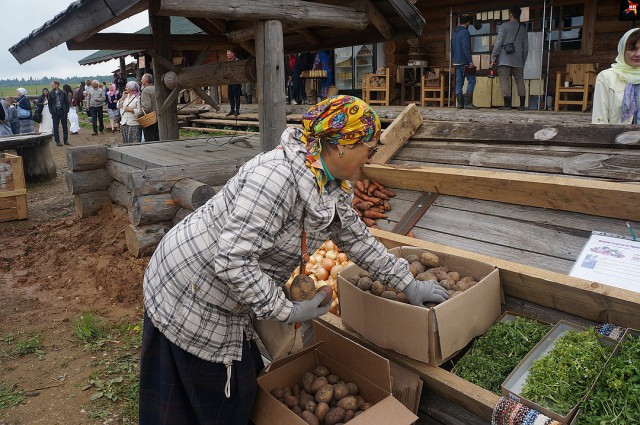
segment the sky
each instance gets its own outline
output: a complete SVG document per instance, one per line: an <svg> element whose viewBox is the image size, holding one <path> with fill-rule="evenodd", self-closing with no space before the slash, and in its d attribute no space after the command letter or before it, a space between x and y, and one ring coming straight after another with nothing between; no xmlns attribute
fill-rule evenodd
<svg viewBox="0 0 640 425"><path fill-rule="evenodd" d="M0 50L0 79L33 77L37 78L54 76L64 78L78 76L109 75L119 67L119 61L113 60L94 65L79 65L77 61L91 54L96 50L83 50L69 51L64 43L21 65L7 49L12 46L64 10L71 4L73 0L18 0L12 3L10 7L4 7L2 11L2 25L0 25L0 39L2 43ZM148 26L148 13L144 11L101 32L124 32L131 33ZM130 55L126 60L128 64L134 60Z"/></svg>

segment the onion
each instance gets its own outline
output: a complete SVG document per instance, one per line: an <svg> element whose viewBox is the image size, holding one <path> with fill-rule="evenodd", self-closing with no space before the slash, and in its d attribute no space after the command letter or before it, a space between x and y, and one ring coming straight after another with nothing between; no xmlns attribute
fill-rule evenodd
<svg viewBox="0 0 640 425"><path fill-rule="evenodd" d="M330 240L327 240L324 244L324 248L328 251L335 250L336 248L335 244Z"/></svg>
<svg viewBox="0 0 640 425"><path fill-rule="evenodd" d="M318 254L324 257L325 255L326 257L326 250L321 248L317 250L316 254Z"/></svg>
<svg viewBox="0 0 640 425"><path fill-rule="evenodd" d="M343 265L337 264L335 266L331 268L330 273L331 277L335 279L337 278L337 274L342 271L343 267L341 266Z"/></svg>
<svg viewBox="0 0 640 425"><path fill-rule="evenodd" d="M313 264L310 262L305 265L304 274L309 275L314 272L314 270L315 264Z"/></svg>
<svg viewBox="0 0 640 425"><path fill-rule="evenodd" d="M327 250L325 257L330 259L335 260L337 259L337 255L338 255L337 251L333 250L329 250L328 252Z"/></svg>
<svg viewBox="0 0 640 425"><path fill-rule="evenodd" d="M321 266L327 270L328 271L329 271L334 267L336 263L335 260L328 258L324 258L321 263Z"/></svg>
<svg viewBox="0 0 640 425"><path fill-rule="evenodd" d="M314 260L313 263L316 264L320 264L324 258L323 256L318 254L315 254L312 256Z"/></svg>
<svg viewBox="0 0 640 425"><path fill-rule="evenodd" d="M315 275L318 281L322 280L326 280L329 276L329 271L328 271L324 268L320 267L319 266L315 272Z"/></svg>
<svg viewBox="0 0 640 425"><path fill-rule="evenodd" d="M347 254L341 252L337 254L336 262L341 263L348 261L348 259Z"/></svg>

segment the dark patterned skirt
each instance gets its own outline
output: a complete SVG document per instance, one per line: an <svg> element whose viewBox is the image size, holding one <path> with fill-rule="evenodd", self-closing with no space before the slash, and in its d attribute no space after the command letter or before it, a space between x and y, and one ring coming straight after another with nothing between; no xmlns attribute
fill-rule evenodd
<svg viewBox="0 0 640 425"><path fill-rule="evenodd" d="M141 143L142 134L142 127L139 125L128 125L126 124L121 126L122 140L123 144Z"/></svg>
<svg viewBox="0 0 640 425"><path fill-rule="evenodd" d="M248 425L251 416L257 389L256 376L264 366L259 350L254 342L244 341L241 361L233 363L231 367L230 390L231 398L225 397L225 386L227 382L227 369L224 364L205 361L183 350L172 343L157 329L145 313L141 360L139 410L139 424L144 425L198 425Z"/></svg>

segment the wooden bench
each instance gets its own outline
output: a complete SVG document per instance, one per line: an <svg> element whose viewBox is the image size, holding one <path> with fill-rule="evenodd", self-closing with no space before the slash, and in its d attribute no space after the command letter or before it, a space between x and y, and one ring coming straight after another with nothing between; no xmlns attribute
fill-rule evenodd
<svg viewBox="0 0 640 425"><path fill-rule="evenodd" d="M0 137L0 151L16 151L17 155L23 158L25 177L28 182L37 182L51 179L56 177L56 166L49 145L53 136L49 133L29 133L10 136L6 136Z"/></svg>

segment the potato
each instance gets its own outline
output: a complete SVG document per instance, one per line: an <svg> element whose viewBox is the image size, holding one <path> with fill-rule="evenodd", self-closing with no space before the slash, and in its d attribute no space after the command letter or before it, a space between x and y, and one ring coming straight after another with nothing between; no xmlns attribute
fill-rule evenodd
<svg viewBox="0 0 640 425"><path fill-rule="evenodd" d="M354 418L355 416L355 412L352 410L347 410L345 415L344 422L345 423Z"/></svg>
<svg viewBox="0 0 640 425"><path fill-rule="evenodd" d="M289 395L292 395L292 391L290 387L284 387L283 389L283 393L285 397Z"/></svg>
<svg viewBox="0 0 640 425"><path fill-rule="evenodd" d="M301 389L300 384L295 384L293 387L292 391L293 395L298 396L300 395Z"/></svg>
<svg viewBox="0 0 640 425"><path fill-rule="evenodd" d="M328 413L330 409L328 404L324 402L321 402L317 404L315 412L316 417L318 418L320 422L323 422L327 413Z"/></svg>
<svg viewBox="0 0 640 425"><path fill-rule="evenodd" d="M272 390L271 389L271 394L277 399L283 399L284 397L284 393L282 388L276 388Z"/></svg>
<svg viewBox="0 0 640 425"><path fill-rule="evenodd" d="M406 259L410 265L412 263L420 260L418 255L414 254L413 254L406 256Z"/></svg>
<svg viewBox="0 0 640 425"><path fill-rule="evenodd" d="M415 277L416 280L424 281L433 280L437 280L434 274L427 271L421 273L416 276Z"/></svg>
<svg viewBox="0 0 640 425"><path fill-rule="evenodd" d="M383 298L385 298L391 300L396 300L397 296L395 292L390 290L386 290L388 291L384 291L380 296Z"/></svg>
<svg viewBox="0 0 640 425"><path fill-rule="evenodd" d="M351 395L349 396L343 397L342 399L338 400L338 404L337 402L338 407L342 407L345 411L348 410L357 410L358 404L356 397Z"/></svg>
<svg viewBox="0 0 640 425"><path fill-rule="evenodd" d="M360 279L360 276L356 275L349 278L348 281L354 285L357 285Z"/></svg>
<svg viewBox="0 0 640 425"><path fill-rule="evenodd" d="M346 416L346 412L343 408L339 407L334 407L329 410L324 419L324 425L335 425L342 422Z"/></svg>
<svg viewBox="0 0 640 425"><path fill-rule="evenodd" d="M459 281L460 279L460 275L459 273L454 271L450 271L449 273L448 271L449 278L455 282Z"/></svg>
<svg viewBox="0 0 640 425"><path fill-rule="evenodd" d="M450 278L450 277L447 272L441 271L437 271L433 274L436 276L436 280L440 281L443 280L449 280Z"/></svg>
<svg viewBox="0 0 640 425"><path fill-rule="evenodd" d="M407 295L402 292L399 292L396 297L396 301L404 303L408 303L409 302L406 296Z"/></svg>
<svg viewBox="0 0 640 425"><path fill-rule="evenodd" d="M366 403L365 399L361 396L360 395L356 395L356 397L358 405L358 409L361 410L362 410L362 406Z"/></svg>
<svg viewBox="0 0 640 425"><path fill-rule="evenodd" d="M349 395L349 390L346 384L342 383L338 384L334 385L333 393L333 397L337 400L339 400Z"/></svg>
<svg viewBox="0 0 640 425"><path fill-rule="evenodd" d="M348 383L346 384L349 390L349 394L353 396L355 396L358 394L359 390L357 384L353 383Z"/></svg>
<svg viewBox="0 0 640 425"><path fill-rule="evenodd" d="M417 271L416 275L421 273L425 271L426 269L419 261L415 261L415 262L409 264L410 268L413 267L415 267Z"/></svg>
<svg viewBox="0 0 640 425"><path fill-rule="evenodd" d="M367 277L371 279L373 278L372 274L368 272L364 271L360 273L360 277L362 278L363 277Z"/></svg>
<svg viewBox="0 0 640 425"><path fill-rule="evenodd" d="M442 286L444 289L449 290L455 285L455 282L449 279L444 279L439 282L440 286Z"/></svg>
<svg viewBox="0 0 640 425"><path fill-rule="evenodd" d="M436 255L430 252L423 252L420 256L420 262L423 266L428 267L438 267L439 265L439 257Z"/></svg>
<svg viewBox="0 0 640 425"><path fill-rule="evenodd" d="M313 373L319 377L325 377L329 375L330 375L330 373L329 369L323 366L319 366L314 369Z"/></svg>
<svg viewBox="0 0 640 425"><path fill-rule="evenodd" d="M333 297L333 288L329 285L323 285L316 289L317 292L324 293L325 297L323 301L319 304L320 307L324 306L328 304L332 301Z"/></svg>
<svg viewBox="0 0 640 425"><path fill-rule="evenodd" d="M462 291L464 291L476 285L478 283L475 281L470 280L464 281L460 280L460 281L456 283L457 290Z"/></svg>
<svg viewBox="0 0 640 425"><path fill-rule="evenodd" d="M313 425L319 425L319 421L315 414L308 411L303 411L301 416L304 421L308 424Z"/></svg>
<svg viewBox="0 0 640 425"><path fill-rule="evenodd" d="M446 273L450 272L449 271L448 267L444 266L438 266L440 267L435 267L425 270L427 271L434 274L435 276L435 272L439 271L443 271Z"/></svg>
<svg viewBox="0 0 640 425"><path fill-rule="evenodd" d="M336 384L340 381L339 376L331 374L333 375L328 375L327 378L329 384Z"/></svg>
<svg viewBox="0 0 640 425"><path fill-rule="evenodd" d="M317 379L316 375L311 372L308 372L303 375L302 382L303 387L306 392L311 394L314 381Z"/></svg>
<svg viewBox="0 0 640 425"><path fill-rule="evenodd" d="M293 406L295 407L291 409L296 415L301 416L303 411L302 410L300 406Z"/></svg>
<svg viewBox="0 0 640 425"><path fill-rule="evenodd" d="M317 406L314 397L306 392L307 391L302 391L300 394L299 399L299 403L302 409L307 411L314 412Z"/></svg>
<svg viewBox="0 0 640 425"><path fill-rule="evenodd" d="M285 404L291 409L294 407L299 405L299 401L298 397L291 395L287 395L284 399Z"/></svg>
<svg viewBox="0 0 640 425"><path fill-rule="evenodd" d="M333 395L334 393L333 389L333 385L329 384L327 384L319 388L315 394L315 400L317 403L324 402L328 403L329 402L333 399Z"/></svg>
<svg viewBox="0 0 640 425"><path fill-rule="evenodd" d="M358 281L357 286L360 289L365 291L370 289L373 283L373 282L370 278L366 277L368 278L362 278Z"/></svg>
<svg viewBox="0 0 640 425"><path fill-rule="evenodd" d="M373 295L380 296L384 292L386 288L385 287L381 282L377 281L375 281L372 286L371 288L371 292Z"/></svg>
<svg viewBox="0 0 640 425"><path fill-rule="evenodd" d="M374 405L371 403L364 403L362 406L362 410L365 411L372 407Z"/></svg>
<svg viewBox="0 0 640 425"><path fill-rule="evenodd" d="M313 383L311 387L311 391L307 391L311 394L314 394L322 387L328 384L326 377L318 377Z"/></svg>
<svg viewBox="0 0 640 425"><path fill-rule="evenodd" d="M293 280L290 286L290 295L292 301L301 301L310 300L314 297L316 293L315 282L312 278L303 274L297 274Z"/></svg>
<svg viewBox="0 0 640 425"><path fill-rule="evenodd" d="M470 276L464 276L466 277L462 277L459 281L464 281L462 282L471 281L476 281L476 279L474 277Z"/></svg>

